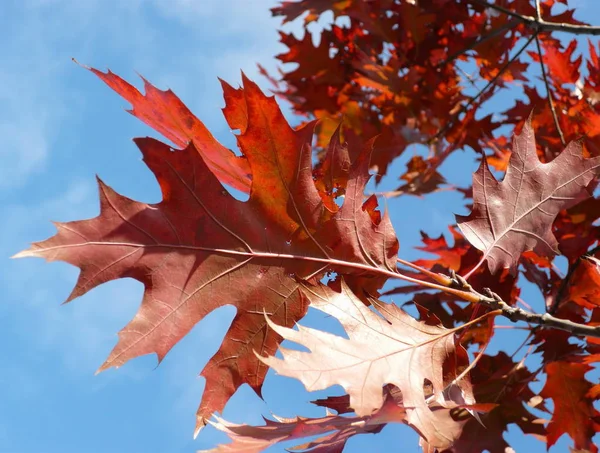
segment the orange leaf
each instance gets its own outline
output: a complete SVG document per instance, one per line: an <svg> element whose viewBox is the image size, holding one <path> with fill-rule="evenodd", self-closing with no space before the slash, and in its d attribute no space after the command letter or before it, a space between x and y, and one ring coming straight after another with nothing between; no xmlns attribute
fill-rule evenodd
<svg viewBox="0 0 600 453"><path fill-rule="evenodd" d="M600 425L594 422L593 418L600 415L594 408L592 399L588 395L593 386L585 379L585 374L592 369L588 364L559 361L546 364L547 381L540 395L546 398L552 398L554 405L554 409L551 421L547 428L547 445L549 449L565 433L572 437L576 449L586 449L594 453L598 452L598 448L594 443L592 439Z"/></svg>
<svg viewBox="0 0 600 453"><path fill-rule="evenodd" d="M570 279L568 290L568 298L572 301L586 308L592 309L596 307L600 307L600 259L589 256L582 259Z"/></svg>

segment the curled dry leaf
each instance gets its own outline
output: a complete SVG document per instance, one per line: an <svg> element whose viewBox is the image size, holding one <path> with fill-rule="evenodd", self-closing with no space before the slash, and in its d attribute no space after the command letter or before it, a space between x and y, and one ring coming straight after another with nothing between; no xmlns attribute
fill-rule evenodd
<svg viewBox="0 0 600 453"><path fill-rule="evenodd" d="M243 77L244 88L235 89L224 83L226 106L224 113L231 126L240 130L238 144L252 172L252 185L247 203L233 198L218 178L233 184L233 174L224 163L242 161L224 159L229 155L172 93L149 88L145 97L110 73L101 77L133 103L136 114L177 143L190 142L184 150L176 150L152 138L135 139L145 161L160 185L164 200L156 204L140 203L118 194L100 180L100 215L93 219L55 224L59 232L50 239L36 243L16 256L39 256L51 261L62 260L82 269L68 302L101 284L119 278L132 277L145 285L142 307L131 322L120 331L118 343L100 369L120 366L136 356L155 353L161 361L171 348L211 311L226 305L234 305L238 311L219 349L201 373L207 382L198 413L198 429L202 428L213 412L221 410L240 385L247 383L259 394L268 368L252 353L274 354L281 338L268 328L263 314L266 310L276 323L290 327L305 314L307 302L298 289L300 279L317 281L327 271L336 272L355 284L376 291L395 270L398 242L387 214L381 215L374 197L363 204L364 187L368 180L369 145L362 147L359 155L346 170L344 204L339 208L328 194L318 192L312 175L311 154L312 127L292 130L273 98L266 97L254 83ZM180 120L188 125L185 134L174 127ZM184 115L172 123L175 114ZM345 152L341 146L338 155Z"/></svg>
<svg viewBox="0 0 600 453"><path fill-rule="evenodd" d="M324 286L303 288L311 306L338 319L348 335L348 339L329 333L301 326L296 330L278 325L269 319L270 327L284 338L308 348L311 352L305 352L280 348L283 358L261 357L263 362L280 374L299 379L309 391L320 390L337 384L342 386L349 395L351 408L360 416L369 416L381 408L383 401L382 385L391 384L400 389L407 414L406 419L433 448L448 448L460 434L463 422L456 422L441 412L432 410L432 404L448 407L475 403L468 378L464 377L453 383L468 362L467 354L457 342L452 331L439 326L432 326L416 320L393 304L385 304L375 300L371 301L379 313L372 311L352 293L342 280L341 293ZM432 386L432 397L427 397L425 386Z"/></svg>
<svg viewBox="0 0 600 453"><path fill-rule="evenodd" d="M549 163L541 163L538 158L533 130L530 118L525 124L520 135L513 138L513 150L505 177L501 183L496 180L484 159L473 177L473 210L469 216L456 216L460 229L474 247L484 252L482 261L487 260L489 269L493 273L506 267L515 276L521 253L532 249L537 255L552 257L558 253L557 241L551 230L552 224L559 212L582 201L591 195L588 186L600 170L600 157L584 158L581 142L571 142L561 154Z"/></svg>
<svg viewBox="0 0 600 453"><path fill-rule="evenodd" d="M231 438L232 442L204 452L209 453L258 453L277 443L301 439L316 436L320 437L291 448L295 451L299 450L312 453L341 453L347 441L354 435L368 433L378 433L387 423L396 422L404 422L406 414L404 408L396 402L392 395L388 393L385 401L381 408L371 415L362 417L354 416L329 415L321 418L311 418L297 417L290 419L278 418L274 421L265 419L266 425L262 426L253 426L233 424L215 416L216 422L210 421L211 425L225 433Z"/></svg>

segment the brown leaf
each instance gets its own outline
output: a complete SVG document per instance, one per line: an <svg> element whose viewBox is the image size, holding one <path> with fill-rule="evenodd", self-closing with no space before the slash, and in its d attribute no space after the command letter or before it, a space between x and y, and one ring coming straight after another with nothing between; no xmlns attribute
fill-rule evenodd
<svg viewBox="0 0 600 453"><path fill-rule="evenodd" d="M487 260L490 271L494 273L506 267L515 276L520 256L525 251L532 250L538 255L551 257L558 253L557 242L551 230L552 223L560 210L568 208L590 196L587 187L598 173L600 166L600 157L584 159L580 142L571 142L563 152L551 162L544 164L538 160L530 119L525 124L521 133L513 138L513 151L504 180L498 183L484 159L473 177L473 210L469 216L456 216L458 225L471 244L484 253L482 260Z"/></svg>
<svg viewBox="0 0 600 453"><path fill-rule="evenodd" d="M455 379L468 361L464 350L457 344L452 331L439 326L431 326L416 320L397 307L372 300L379 313L372 311L356 298L342 280L342 293L337 292L328 287L304 287L312 307L338 318L350 339L300 326L298 331L280 326L269 320L269 325L285 339L307 347L311 353L280 348L283 358L263 357L262 361L280 374L299 379L309 391L324 389L337 384L342 386L349 395L351 408L360 416L369 416L383 405L382 385L391 384L400 389L407 412L407 421L435 448L449 447L460 433L462 423L451 421L430 408L433 402L445 407L474 403L469 380L463 377L453 385L447 378ZM433 387L433 396L428 399L424 389L426 383ZM450 363L448 375L444 377L444 365Z"/></svg>
<svg viewBox="0 0 600 453"><path fill-rule="evenodd" d="M471 379L476 399L479 403L496 403L497 407L485 414L481 414L481 422L472 418L465 425L461 436L447 453L480 453L486 451L493 453L506 453L510 447L504 436L510 425L516 424L523 433L533 435L538 439L545 440L544 420L530 413L526 403L535 396L529 387L530 383L535 382L535 374L531 373L522 363L515 362L504 352L500 352L494 355L484 355L471 372ZM539 404L538 409L545 410L544 406Z"/></svg>
<svg viewBox="0 0 600 453"><path fill-rule="evenodd" d="M237 425L216 417L216 422L210 422L214 427L228 435L234 442L227 444L223 444L214 449L202 451L206 453L258 453L275 444L315 436L321 436L301 445L294 446L292 450L300 450L313 453L342 453L346 443L353 435L368 433L378 433L387 423L396 422L404 422L406 414L405 409L396 403L392 397L388 395L382 407L372 415L360 417L345 417L338 415L330 415L320 418L311 418L297 417L290 419L277 418L277 422L265 419L266 425L260 426Z"/></svg>

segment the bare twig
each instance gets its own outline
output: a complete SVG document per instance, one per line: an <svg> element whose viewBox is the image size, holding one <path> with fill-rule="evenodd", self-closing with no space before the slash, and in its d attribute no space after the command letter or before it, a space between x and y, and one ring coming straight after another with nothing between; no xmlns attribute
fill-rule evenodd
<svg viewBox="0 0 600 453"><path fill-rule="evenodd" d="M485 296L481 295L480 303L484 304L495 310L501 310L501 314L513 322L522 321L542 327L549 327L569 332L574 335L600 338L600 326L590 326L555 317L549 313L539 314L529 312L517 307L511 307L496 294L492 292L488 289Z"/></svg>
<svg viewBox="0 0 600 453"><path fill-rule="evenodd" d="M495 4L491 4L484 0L470 0L470 3L475 4L501 12L507 15L518 19L524 22L524 16L520 14L503 7Z"/></svg>
<svg viewBox="0 0 600 453"><path fill-rule="evenodd" d="M425 275L434 280L440 284L444 286L452 286L453 280L449 277L442 274L436 273L408 261L404 260L400 258L397 258L397 262L401 265L411 268Z"/></svg>
<svg viewBox="0 0 600 453"><path fill-rule="evenodd" d="M397 197L403 195L412 195L416 197L422 198L426 193L420 194L416 194L413 192L399 188L395 190L368 193L368 196L375 195L379 197L390 198ZM453 191L457 190L457 186L448 184L443 187L437 188L427 193L435 193L442 192Z"/></svg>
<svg viewBox="0 0 600 453"><path fill-rule="evenodd" d="M596 26L582 25L577 25L562 23L548 22L540 18L525 15L515 12L496 4L489 3L485 0L469 0L471 3L498 11L517 19L538 32L547 31L556 31L580 35L600 35L600 27Z"/></svg>
<svg viewBox="0 0 600 453"><path fill-rule="evenodd" d="M566 142L561 128L559 122L553 100L552 95L547 76L540 45L539 38L536 33L535 37L536 45L542 74L547 94L549 106L553 117L554 123L560 138L562 145L566 147ZM538 7L540 2L537 2Z"/></svg>
<svg viewBox="0 0 600 453"><path fill-rule="evenodd" d="M470 85L476 89L478 89L476 82L474 79L474 76L473 76L469 74L463 69L461 67L457 66L456 69L460 72L461 72L464 77L470 84Z"/></svg>
<svg viewBox="0 0 600 453"><path fill-rule="evenodd" d="M453 295L457 291L475 296L478 302L491 309L499 312L498 314L514 322L522 321L534 325L531 334L538 329L547 327L566 331L574 335L600 338L600 326L591 326L574 322L569 320L558 318L548 313L541 314L533 313L517 307L513 307L501 299L498 295L487 288L484 289L484 294L479 293L462 277L451 272L450 278L454 280L453 288L443 288L442 291Z"/></svg>
<svg viewBox="0 0 600 453"><path fill-rule="evenodd" d="M445 59L439 66L442 66L446 64L451 62L468 51L472 50L479 45L487 41L512 28L521 22L519 18L514 18L503 25L474 41L470 44L464 48L456 52L450 56Z"/></svg>
<svg viewBox="0 0 600 453"><path fill-rule="evenodd" d="M538 21L542 20L540 0L535 0L536 12L536 20Z"/></svg>
<svg viewBox="0 0 600 453"><path fill-rule="evenodd" d="M451 117L444 127L439 130L429 141L430 143L435 141L447 132L453 125L456 120L461 114L466 112L488 89L494 85L499 78L508 68L513 62L515 62L535 37L537 34L533 34L519 50L498 72L490 81L457 112Z"/></svg>

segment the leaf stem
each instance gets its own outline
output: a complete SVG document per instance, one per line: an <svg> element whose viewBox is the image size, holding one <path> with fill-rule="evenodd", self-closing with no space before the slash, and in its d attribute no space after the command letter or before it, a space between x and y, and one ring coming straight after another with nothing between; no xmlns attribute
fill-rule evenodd
<svg viewBox="0 0 600 453"><path fill-rule="evenodd" d="M408 261L406 261L400 258L397 258L397 262L404 266L412 268L434 280L440 284L449 287L453 285L453 280L449 277L442 274L436 273Z"/></svg>
<svg viewBox="0 0 600 453"><path fill-rule="evenodd" d="M535 37L534 33L517 52L498 72L476 95L470 98L468 102L455 113L451 117L446 123L428 142L431 143L438 139L448 131L453 126L455 121L459 118L460 115L468 111L471 106L485 93L487 92L490 87L494 86L499 78L508 68L513 62L515 62Z"/></svg>
<svg viewBox="0 0 600 453"><path fill-rule="evenodd" d="M516 18L495 29L489 33L483 36L481 36L470 44L445 59L439 66L442 66L451 62L465 53L473 49L479 45L487 41L512 28L519 23L521 22Z"/></svg>
<svg viewBox="0 0 600 453"><path fill-rule="evenodd" d="M454 287L449 287L408 276L399 272L367 264L357 263L335 259L267 252L232 250L207 247L176 244L139 244L123 242L108 242L90 241L85 243L50 247L44 249L28 250L18 253L12 257L16 258L37 255L44 251L61 248L74 248L95 245L122 247L129 247L142 249L153 248L163 248L201 251L227 255L244 257L250 259L257 258L283 260L305 261L325 264L341 269L345 268L355 269L378 274L391 278L404 280L424 287L441 291L455 296L470 303L481 303L493 310L501 310L503 316L514 322L521 321L545 327L549 327L567 331L574 335L595 337L600 339L600 326L590 326L555 317L548 313L542 314L531 313L516 307L512 307L505 302L496 294L486 289L486 295L476 292L461 276L456 276Z"/></svg>

